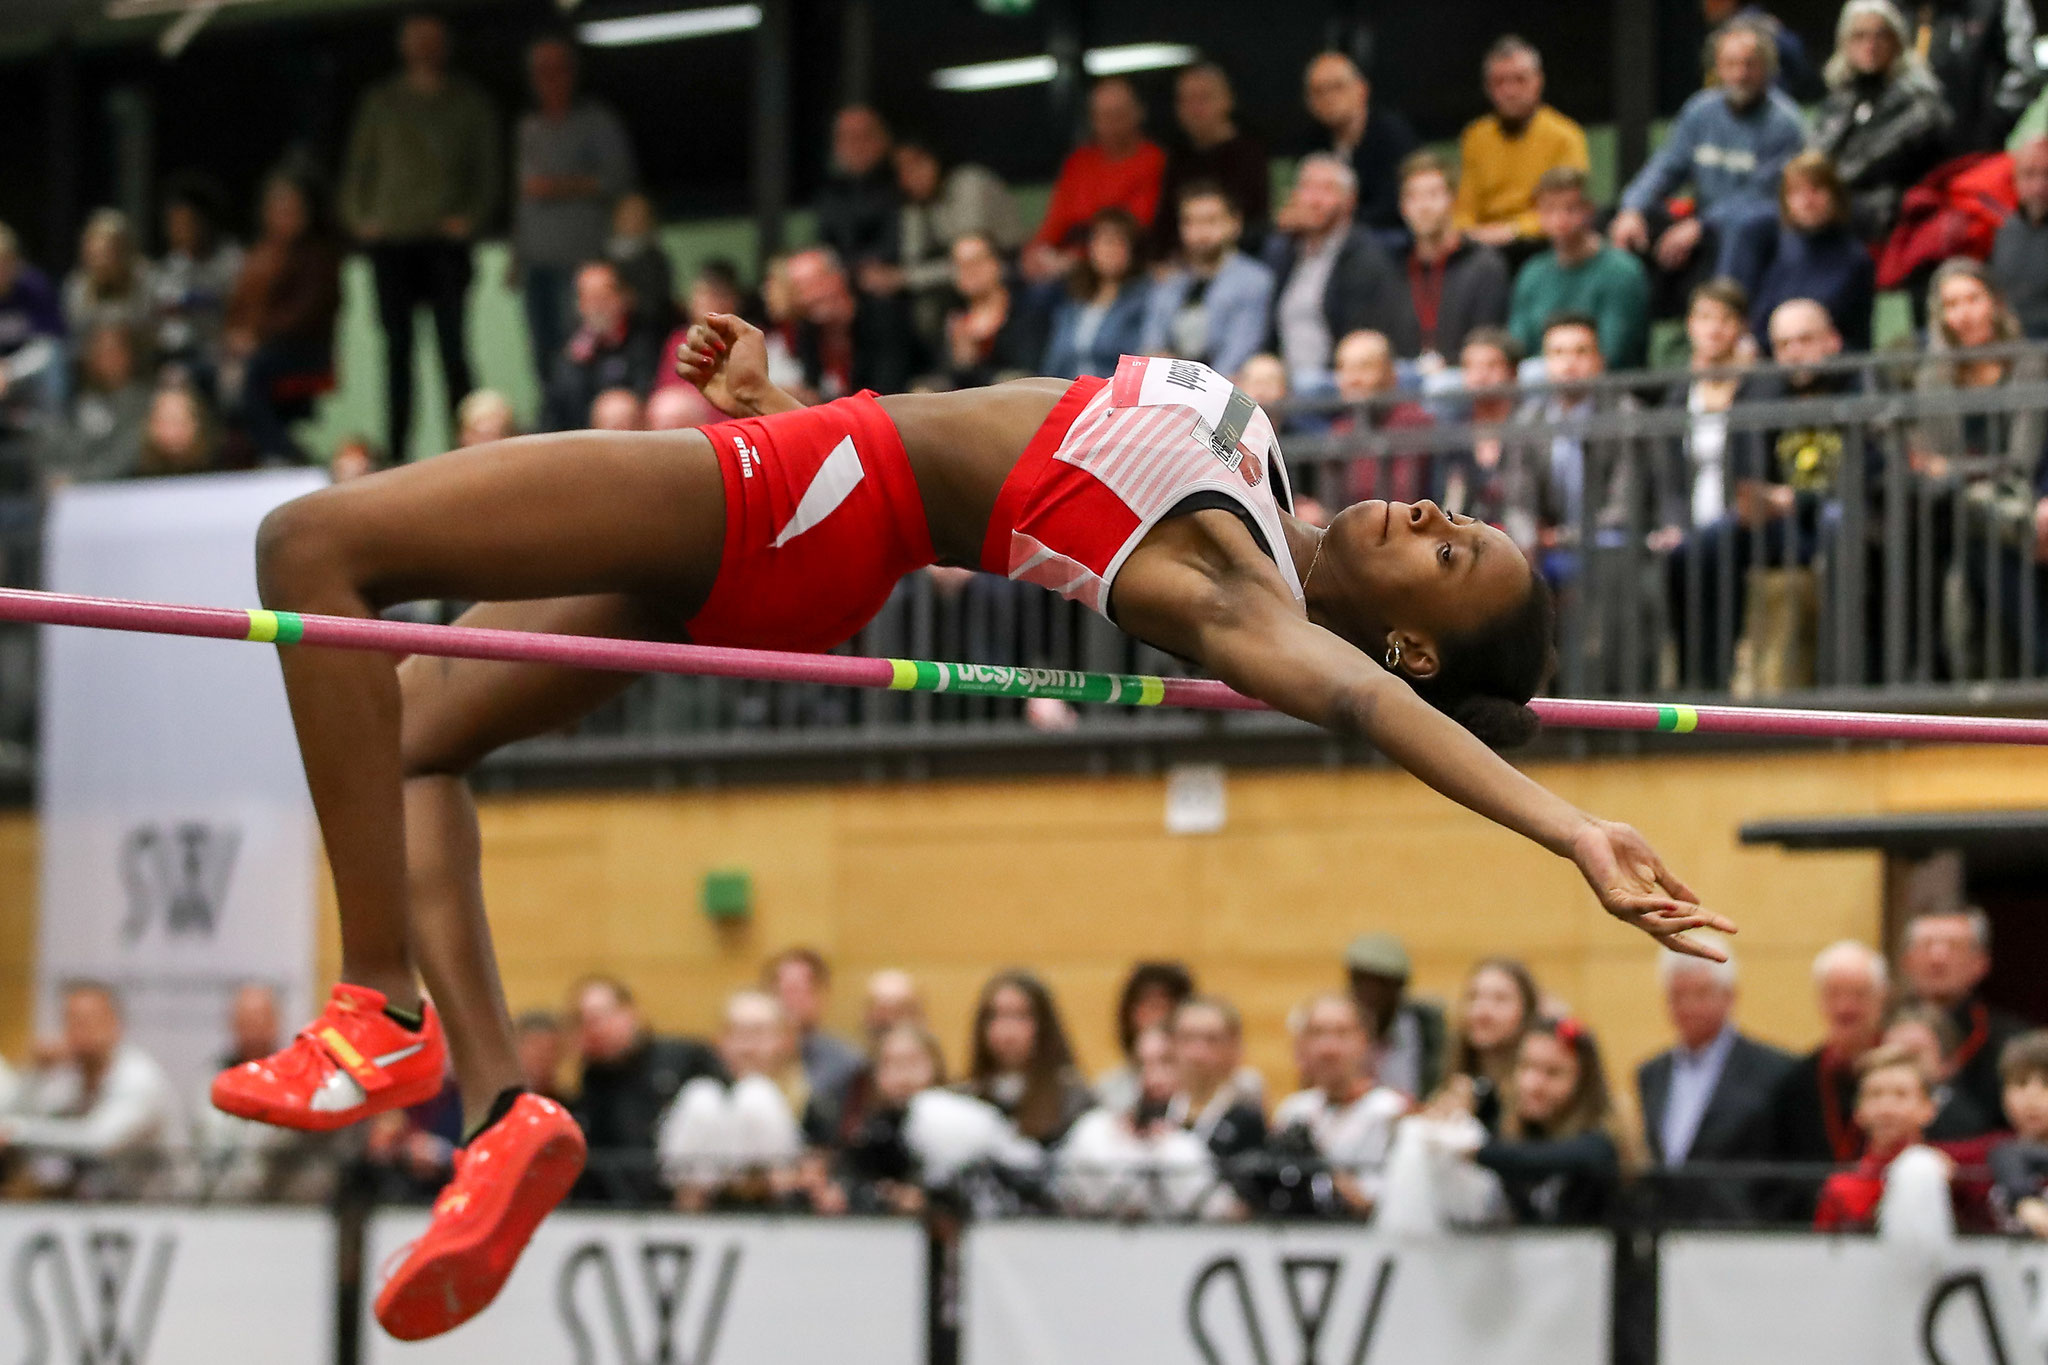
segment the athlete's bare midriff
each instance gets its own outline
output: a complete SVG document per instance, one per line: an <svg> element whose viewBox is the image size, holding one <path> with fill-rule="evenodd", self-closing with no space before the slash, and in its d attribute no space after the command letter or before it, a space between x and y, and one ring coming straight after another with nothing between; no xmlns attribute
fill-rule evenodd
<svg viewBox="0 0 2048 1365"><path fill-rule="evenodd" d="M880 401L901 438L924 505L933 547L941 562L977 568L991 516L1004 483L1031 440L1070 385L1066 380L1033 377L990 387L937 394L908 394L883 397Z"/></svg>

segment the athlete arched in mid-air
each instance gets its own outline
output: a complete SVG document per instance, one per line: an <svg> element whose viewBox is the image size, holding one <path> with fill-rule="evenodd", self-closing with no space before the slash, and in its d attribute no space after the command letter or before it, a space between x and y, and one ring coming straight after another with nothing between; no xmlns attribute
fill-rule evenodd
<svg viewBox="0 0 2048 1365"><path fill-rule="evenodd" d="M1430 504L1359 503L1321 531L1293 517L1286 472L1268 416L1220 375L1194 362L1126 357L1112 380L1029 380L944 395L857 396L808 410L768 382L761 333L736 318L718 314L692 330L677 363L732 420L698 432L537 435L474 448L324 490L277 509L259 533L259 583L268 608L358 616L422 596L479 601L465 624L821 652L854 636L905 574L934 562L976 567L1058 590L1274 708L1369 742L1447 797L1573 861L1608 911L1681 951L1718 956L1686 930L1734 927L1703 909L1634 830L1577 811L1494 754L1535 731L1527 706L1551 659L1549 594L1504 533ZM482 903L476 812L462 775L496 746L562 726L625 686L627 678L550 667L285 648L279 655L343 922L341 979L324 1014L279 1055L220 1074L213 1101L229 1112L297 1128L333 1128L431 1096L451 1052L472 1135L428 1228L378 1294L378 1319L397 1337L432 1336L474 1315L496 1294L537 1222L567 1193L585 1158L581 1132L559 1105L524 1093Z"/></svg>

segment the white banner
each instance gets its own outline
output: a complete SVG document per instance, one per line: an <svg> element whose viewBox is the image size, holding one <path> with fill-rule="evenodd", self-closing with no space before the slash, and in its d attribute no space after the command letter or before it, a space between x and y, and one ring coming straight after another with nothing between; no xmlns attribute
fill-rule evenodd
<svg viewBox="0 0 2048 1365"><path fill-rule="evenodd" d="M0 1299L0 1359L12 1365L206 1365L261 1360L264 1365L331 1365L335 1357L336 1252L333 1220L320 1210L221 1212L107 1205L91 1207L0 1206L0 1263L8 1290Z"/></svg>
<svg viewBox="0 0 2048 1365"><path fill-rule="evenodd" d="M2048 1248L2039 1242L1967 1237L1943 1252L1916 1251L1866 1237L1702 1233L1666 1235L1660 1242L1660 1365L1811 1365L1842 1360L1862 1365L2014 1365L2048 1359Z"/></svg>
<svg viewBox="0 0 2048 1365"><path fill-rule="evenodd" d="M124 993L130 1036L144 1044L188 1095L197 1095L224 1047L226 997L242 982L260 979L279 989L288 1022L308 1015L315 953L316 833L273 649L248 644L68 628L43 630L39 806L41 850L38 979L41 1026L53 1025L56 987L72 976L108 980ZM233 607L257 606L253 548L256 525L271 507L326 483L311 470L197 477L66 488L54 500L47 529L45 584L52 591Z"/></svg>
<svg viewBox="0 0 2048 1365"><path fill-rule="evenodd" d="M1327 1227L1137 1227L1023 1223L974 1226L967 1234L963 1272L965 1365L1292 1365L1314 1361L1412 1365L1582 1365L1607 1358L1612 1271L1611 1240L1597 1233L1539 1233L1409 1238Z"/></svg>
<svg viewBox="0 0 2048 1365"><path fill-rule="evenodd" d="M442 1337L407 1345L385 1335L368 1315L377 1285L366 1285L363 1365L430 1365L434 1362L518 1361L541 1365L753 1365L757 1362L830 1362L834 1365L915 1365L927 1356L926 1242L921 1227L911 1222L576 1212L556 1215L543 1222L496 1302L468 1324ZM369 1224L365 1266L378 1267L423 1230L422 1213L380 1213Z"/></svg>

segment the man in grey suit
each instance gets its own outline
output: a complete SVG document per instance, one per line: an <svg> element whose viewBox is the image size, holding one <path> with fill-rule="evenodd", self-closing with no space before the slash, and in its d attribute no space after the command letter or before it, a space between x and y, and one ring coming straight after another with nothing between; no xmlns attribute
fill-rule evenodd
<svg viewBox="0 0 2048 1365"><path fill-rule="evenodd" d="M1657 1167L1666 1170L1702 1162L1752 1160L1763 1156L1765 1116L1777 1083L1793 1062L1788 1054L1740 1034L1732 1020L1738 982L1734 958L1722 964L1665 953L1659 960L1659 972L1677 1045L1643 1063L1636 1077L1648 1149ZM1748 1203L1742 1186L1715 1182L1661 1182L1667 1214L1716 1221L1740 1219Z"/></svg>

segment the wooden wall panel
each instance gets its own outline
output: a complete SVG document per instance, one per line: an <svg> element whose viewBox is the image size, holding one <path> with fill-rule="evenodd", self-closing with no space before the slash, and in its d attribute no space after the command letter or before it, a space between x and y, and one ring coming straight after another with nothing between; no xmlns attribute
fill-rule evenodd
<svg viewBox="0 0 2048 1365"><path fill-rule="evenodd" d="M38 893L37 884L37 825L32 815L21 812L0 813L0 1054L18 1064L29 1042L33 1016Z"/></svg>

